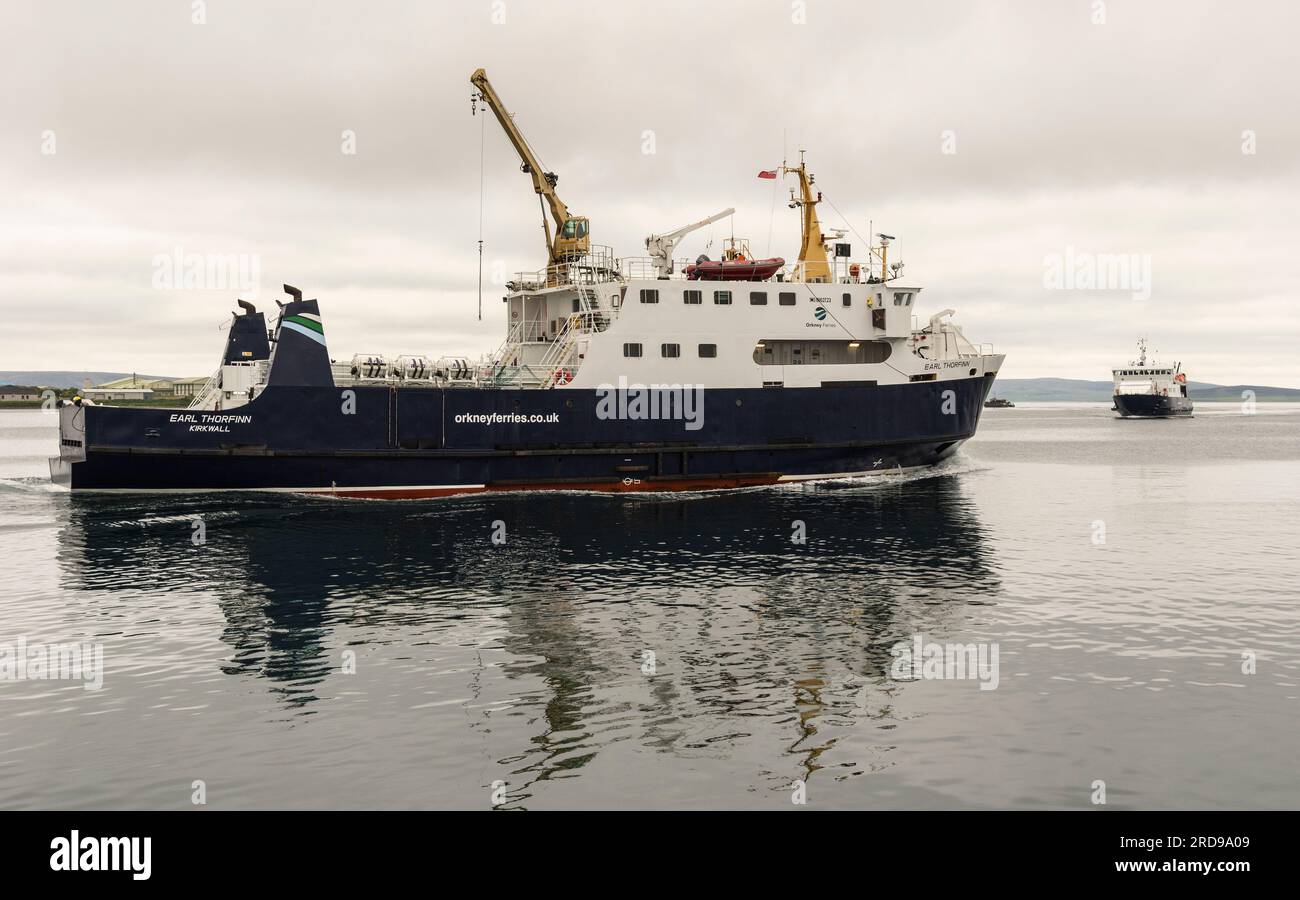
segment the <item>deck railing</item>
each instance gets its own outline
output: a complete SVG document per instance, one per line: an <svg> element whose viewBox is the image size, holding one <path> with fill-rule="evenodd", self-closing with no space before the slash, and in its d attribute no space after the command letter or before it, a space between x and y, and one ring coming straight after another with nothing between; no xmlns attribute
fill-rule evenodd
<svg viewBox="0 0 1300 900"><path fill-rule="evenodd" d="M513 279L507 282L507 289L514 291L534 291L549 288L582 285L593 285L618 279L620 275L620 262L609 246L593 245L587 253L578 258L550 265L540 270L515 272Z"/></svg>

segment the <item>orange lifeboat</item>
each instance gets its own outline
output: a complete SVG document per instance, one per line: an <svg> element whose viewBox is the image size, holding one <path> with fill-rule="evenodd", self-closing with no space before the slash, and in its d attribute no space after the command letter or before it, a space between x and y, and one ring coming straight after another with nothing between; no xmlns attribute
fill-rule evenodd
<svg viewBox="0 0 1300 900"><path fill-rule="evenodd" d="M706 256L702 255L692 264L684 269L687 280L732 281L764 281L770 278L786 264L784 258L748 259L742 256L723 260L711 260Z"/></svg>

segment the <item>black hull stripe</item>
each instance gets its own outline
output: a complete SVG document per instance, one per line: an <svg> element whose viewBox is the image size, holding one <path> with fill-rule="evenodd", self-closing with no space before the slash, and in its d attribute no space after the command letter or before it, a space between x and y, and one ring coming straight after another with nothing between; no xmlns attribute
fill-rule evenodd
<svg viewBox="0 0 1300 900"><path fill-rule="evenodd" d="M420 458L441 459L546 456L590 456L659 453L703 453L838 449L870 449L880 447L917 444L915 437L888 440L837 442L727 445L626 445L608 448L566 447L499 450L406 450L402 449L313 451L305 450L278 450L254 448L205 449L107 446L89 446L87 452L97 454L112 454L221 457L228 456L293 458L384 458L397 459ZM966 441L973 433L929 436L925 442Z"/></svg>

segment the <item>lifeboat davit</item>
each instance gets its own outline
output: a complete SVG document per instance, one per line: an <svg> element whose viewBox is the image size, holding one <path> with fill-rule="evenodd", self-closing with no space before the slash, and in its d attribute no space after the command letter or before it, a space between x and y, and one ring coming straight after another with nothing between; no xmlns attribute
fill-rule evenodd
<svg viewBox="0 0 1300 900"><path fill-rule="evenodd" d="M750 259L740 258L725 260L711 260L706 256L702 256L695 262L684 269L687 280L750 281L763 281L772 277L786 263L783 258Z"/></svg>

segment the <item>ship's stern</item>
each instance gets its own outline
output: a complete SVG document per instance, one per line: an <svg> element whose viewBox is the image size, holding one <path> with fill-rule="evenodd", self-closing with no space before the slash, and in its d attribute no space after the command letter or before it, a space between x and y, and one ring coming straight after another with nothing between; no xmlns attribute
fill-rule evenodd
<svg viewBox="0 0 1300 900"><path fill-rule="evenodd" d="M59 455L49 458L51 480L54 484L69 488L74 487L73 474L76 465L86 460L86 434L85 427L86 407L69 403L57 409L59 417Z"/></svg>

